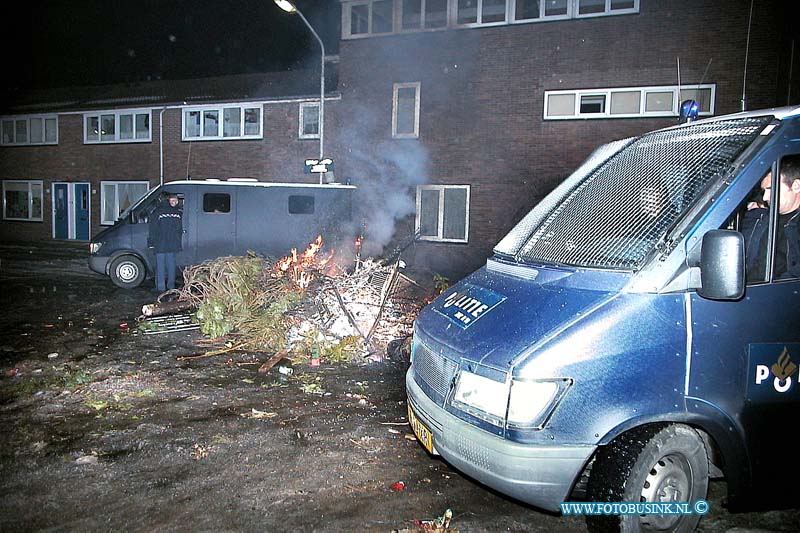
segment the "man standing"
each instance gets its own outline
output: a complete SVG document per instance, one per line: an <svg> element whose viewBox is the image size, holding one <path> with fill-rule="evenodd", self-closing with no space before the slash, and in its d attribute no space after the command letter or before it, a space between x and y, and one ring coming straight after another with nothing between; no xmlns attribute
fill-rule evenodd
<svg viewBox="0 0 800 533"><path fill-rule="evenodd" d="M800 165L800 158L793 156L784 159L781 163L778 197L778 219L773 268L773 279L792 278L800 277ZM770 171L761 181L763 203L751 203L745 216L742 231L745 237L746 245L747 269L749 279L762 280L767 247L769 214L767 207L771 198L772 174Z"/></svg>
<svg viewBox="0 0 800 533"><path fill-rule="evenodd" d="M156 259L156 289L160 292L175 288L176 258L176 253L182 249L182 213L178 206L179 200L176 194L167 194L165 203L163 200L150 216L148 245L155 249Z"/></svg>

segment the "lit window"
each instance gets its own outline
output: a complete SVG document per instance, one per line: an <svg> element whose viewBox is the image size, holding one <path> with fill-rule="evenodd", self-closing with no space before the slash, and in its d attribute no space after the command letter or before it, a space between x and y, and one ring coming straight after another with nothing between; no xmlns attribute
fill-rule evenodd
<svg viewBox="0 0 800 533"><path fill-rule="evenodd" d="M103 181L101 184L101 224L106 225L111 225L119 219L120 215L133 205L149 191L149 181Z"/></svg>
<svg viewBox="0 0 800 533"><path fill-rule="evenodd" d="M150 111L120 110L84 115L84 144L102 143L148 142L151 140Z"/></svg>
<svg viewBox="0 0 800 533"><path fill-rule="evenodd" d="M647 91L645 94L645 113L658 113L671 112L673 109L673 102L675 95L675 91L672 90L668 91Z"/></svg>
<svg viewBox="0 0 800 533"><path fill-rule="evenodd" d="M552 94L547 98L546 113L546 117L567 116L575 116L575 110L576 94Z"/></svg>
<svg viewBox="0 0 800 533"><path fill-rule="evenodd" d="M262 138L261 107L239 106L211 107L212 106L183 110L183 140L232 140L254 138Z"/></svg>
<svg viewBox="0 0 800 533"><path fill-rule="evenodd" d="M43 182L39 180L28 181L24 180L5 180L2 185L3 195L3 218L7 220L34 221L42 221L43 191Z"/></svg>
<svg viewBox="0 0 800 533"><path fill-rule="evenodd" d="M620 91L611 93L610 114L634 114L638 113L640 109L641 91Z"/></svg>

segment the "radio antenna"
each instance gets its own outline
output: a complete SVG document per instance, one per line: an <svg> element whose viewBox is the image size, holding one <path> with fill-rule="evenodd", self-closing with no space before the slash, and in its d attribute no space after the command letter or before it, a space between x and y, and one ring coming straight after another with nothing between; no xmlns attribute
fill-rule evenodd
<svg viewBox="0 0 800 533"><path fill-rule="evenodd" d="M746 98L746 90L747 68L749 51L751 30L752 19L753 9L753 0L751 0L747 36L747 41L745 53L745 58L743 78L742 94L741 105L741 111L747 111Z"/></svg>

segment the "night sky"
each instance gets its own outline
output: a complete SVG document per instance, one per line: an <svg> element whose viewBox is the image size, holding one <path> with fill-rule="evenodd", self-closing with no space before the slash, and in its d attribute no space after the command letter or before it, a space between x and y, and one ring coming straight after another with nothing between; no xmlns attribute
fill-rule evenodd
<svg viewBox="0 0 800 533"><path fill-rule="evenodd" d="M152 79L180 79L313 67L319 64L319 45L297 15L288 15L275 6L272 0L136 0L127 2L110 0L29 0L24 6L8 3L2 8L6 36L3 57L6 89L48 88L81 85L100 85ZM297 0L296 4L324 40L327 55L336 54L340 29L340 3L335 0Z"/></svg>

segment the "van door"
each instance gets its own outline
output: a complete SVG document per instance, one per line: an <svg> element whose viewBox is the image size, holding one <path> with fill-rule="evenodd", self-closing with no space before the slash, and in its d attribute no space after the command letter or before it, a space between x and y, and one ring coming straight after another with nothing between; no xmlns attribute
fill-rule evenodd
<svg viewBox="0 0 800 533"><path fill-rule="evenodd" d="M793 429L800 404L800 386L798 382L800 362L800 274L787 270L786 246L776 241L787 238L786 227L777 232L777 224L786 224L792 213L780 214L781 198L769 197L772 213L764 208L760 222L766 225L756 231L751 227L746 228L748 280L744 298L738 301L724 302L706 300L693 293L691 298L690 318L692 322L691 355L690 373L686 382L686 397L700 399L725 412L734 426L743 434L748 451L753 482L753 495L763 495L773 505L797 503L798 490L791 466L796 441L787 438ZM776 242L771 251L772 269L768 271L765 261L759 260L757 250L767 258L767 246L754 246L750 239L759 234L766 240L773 234ZM754 176L756 195L747 201L751 208L762 194L757 190L765 177ZM743 204L738 220L744 217L748 207ZM782 187L778 189L786 196L795 193ZM789 158L784 158L779 166L787 168ZM797 194L800 201L800 174L798 174ZM772 178L768 172L767 181L778 185ZM793 236L789 241L789 249L794 246ZM740 468L745 465L729 465L729 468Z"/></svg>
<svg viewBox="0 0 800 533"><path fill-rule="evenodd" d="M196 262L228 255L236 254L236 189L232 187L199 187L197 193L196 225L194 229L196 241Z"/></svg>

